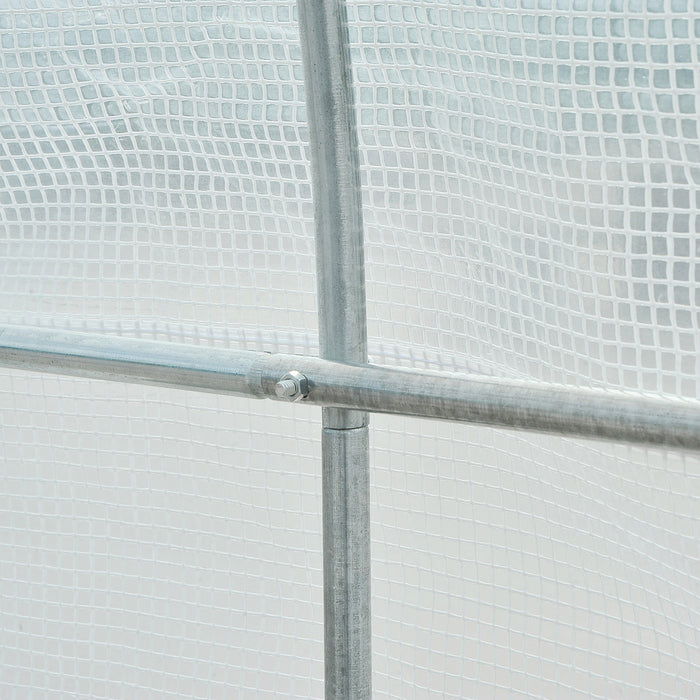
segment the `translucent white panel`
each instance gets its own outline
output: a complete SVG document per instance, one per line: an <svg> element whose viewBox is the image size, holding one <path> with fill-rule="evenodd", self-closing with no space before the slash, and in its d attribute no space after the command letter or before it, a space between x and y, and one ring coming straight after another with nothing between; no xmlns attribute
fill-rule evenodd
<svg viewBox="0 0 700 700"><path fill-rule="evenodd" d="M76 697L104 698L323 697L323 658L319 427L314 410L209 395L21 373L1 374L0 421L2 447L0 537L0 630L0 694L3 698Z"/></svg>
<svg viewBox="0 0 700 700"><path fill-rule="evenodd" d="M22 323L201 338L270 347L275 341L295 348L315 346L315 284L301 58L292 2L168 2L76 3L60 0L38 4L4 2L0 47L0 300L4 319Z"/></svg>
<svg viewBox="0 0 700 700"><path fill-rule="evenodd" d="M700 181L698 0L421 0L385 2L350 1L349 11L365 206L370 344L373 361L699 398L698 185ZM0 321L314 354L317 324L306 119L296 11L292 0L123 0L0 0ZM309 408L5 371L0 377L0 697L321 698L323 679L319 414ZM375 416L372 441L373 681L377 698L688 698L700 689L699 458L688 454Z"/></svg>
<svg viewBox="0 0 700 700"><path fill-rule="evenodd" d="M399 361L564 382L622 387L693 397L698 396L698 228L696 195L700 176L700 142L698 132L698 5L691 2L597 2L593 0L460 2L419 0L411 3L349 3L365 190L371 337Z"/></svg>
<svg viewBox="0 0 700 700"><path fill-rule="evenodd" d="M373 418L372 485L373 608L375 696L385 698L428 697L456 698L677 698L694 697L700 684L700 593L698 539L700 532L700 456L685 454L392 417L377 416Z"/></svg>

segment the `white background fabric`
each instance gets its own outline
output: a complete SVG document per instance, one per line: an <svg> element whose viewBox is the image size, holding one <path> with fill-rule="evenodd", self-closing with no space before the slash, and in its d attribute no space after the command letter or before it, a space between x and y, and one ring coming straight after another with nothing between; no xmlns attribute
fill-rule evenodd
<svg viewBox="0 0 700 700"><path fill-rule="evenodd" d="M349 21L362 163L371 357L376 362L698 398L698 8L686 1L350 2ZM85 2L4 2L0 19L0 321L286 352L317 352L314 245L304 97L296 12L291 2ZM0 685L3 697L322 697L322 605L318 415L309 408L3 371L0 419L2 517ZM436 697L694 697L700 684L698 525L700 462L695 455L390 417L374 417L372 447L374 685L377 698Z"/></svg>

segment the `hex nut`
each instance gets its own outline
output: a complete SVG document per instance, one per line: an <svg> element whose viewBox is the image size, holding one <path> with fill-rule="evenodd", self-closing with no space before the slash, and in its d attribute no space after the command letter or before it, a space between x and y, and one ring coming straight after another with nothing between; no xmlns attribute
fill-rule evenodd
<svg viewBox="0 0 700 700"><path fill-rule="evenodd" d="M309 387L307 377L296 370L292 370L284 375L275 385L275 393L279 398L294 402L300 401L308 396L309 392Z"/></svg>

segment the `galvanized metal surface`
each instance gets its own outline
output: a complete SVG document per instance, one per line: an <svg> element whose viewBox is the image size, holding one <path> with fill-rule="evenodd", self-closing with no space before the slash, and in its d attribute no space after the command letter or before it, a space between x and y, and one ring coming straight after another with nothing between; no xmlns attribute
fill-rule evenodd
<svg viewBox="0 0 700 700"><path fill-rule="evenodd" d="M345 3L341 0L298 0L300 29L305 75L305 86L309 125L315 224L320 354L323 358L340 362L363 363L367 362L367 346L362 207L358 151L350 67ZM329 427L350 428L366 424L367 414L330 410L324 413Z"/></svg>
<svg viewBox="0 0 700 700"><path fill-rule="evenodd" d="M301 403L441 419L544 432L700 450L700 402L658 398L618 392L505 380L466 375L387 368L369 365L346 365L312 357L218 349L73 332L7 327L0 327L0 366L64 374L278 400L275 384L293 369L307 377L310 393Z"/></svg>
<svg viewBox="0 0 700 700"><path fill-rule="evenodd" d="M326 698L336 700L362 700L371 698L371 678L370 559L370 535L368 426L348 430L324 429L322 441L323 455L323 481L324 613Z"/></svg>
<svg viewBox="0 0 700 700"><path fill-rule="evenodd" d="M367 362L367 344L362 211L358 151L349 60L349 45L345 0L298 0L310 137L315 218L320 354L326 360L363 364ZM323 452L325 684L325 700L370 700L371 691L370 557L367 428L368 416L363 412L330 407L323 410Z"/></svg>
<svg viewBox="0 0 700 700"><path fill-rule="evenodd" d="M343 0L298 0L309 119L315 214L320 353L324 359L342 362L367 363L367 346L364 260L359 163L350 74L346 9ZM339 410L332 407L323 409L324 608L325 650L325 700L370 700L371 690L370 551L369 526L369 473L367 439L367 413L352 410Z"/></svg>
<svg viewBox="0 0 700 700"><path fill-rule="evenodd" d="M146 384L261 398L265 396L261 386L262 364L269 358L268 354L243 351L231 352L227 350L112 336L57 330L5 326L0 328L0 366L115 381Z"/></svg>

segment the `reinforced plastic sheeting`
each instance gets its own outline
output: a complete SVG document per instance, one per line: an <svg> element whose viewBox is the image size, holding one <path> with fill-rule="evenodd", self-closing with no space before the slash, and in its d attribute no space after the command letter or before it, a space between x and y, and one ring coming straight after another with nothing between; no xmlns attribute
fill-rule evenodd
<svg viewBox="0 0 700 700"><path fill-rule="evenodd" d="M691 0L535 0L353 2L348 7L364 203L370 354L373 362L698 399L700 110L700 7ZM0 0L0 322L313 355L317 352L314 240L301 50L293 2L232 0ZM319 415L315 409L3 370L0 379L0 694L4 698L74 697L323 697L323 661ZM371 421L374 697L690 698L700 689L700 458L693 454L376 415Z"/></svg>

